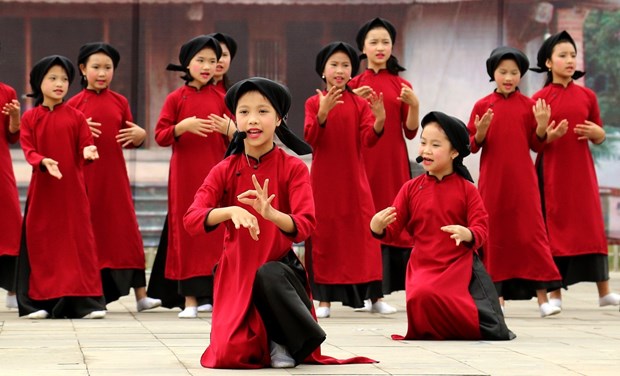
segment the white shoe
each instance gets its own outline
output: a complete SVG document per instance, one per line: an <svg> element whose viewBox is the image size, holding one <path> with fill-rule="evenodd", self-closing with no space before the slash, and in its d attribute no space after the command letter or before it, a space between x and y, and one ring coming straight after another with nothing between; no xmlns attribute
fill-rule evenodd
<svg viewBox="0 0 620 376"><path fill-rule="evenodd" d="M318 307L315 312L318 319L319 318L326 318L330 317L330 307Z"/></svg>
<svg viewBox="0 0 620 376"><path fill-rule="evenodd" d="M197 307L197 311L200 312L212 312L213 310L213 305L211 304L205 304Z"/></svg>
<svg viewBox="0 0 620 376"><path fill-rule="evenodd" d="M609 293L599 299L599 305L600 307L612 305L616 305L614 306L620 305L620 294L614 293Z"/></svg>
<svg viewBox="0 0 620 376"><path fill-rule="evenodd" d="M146 297L137 301L137 311L140 312L151 309L156 308L161 306L161 300L148 297Z"/></svg>
<svg viewBox="0 0 620 376"><path fill-rule="evenodd" d="M105 317L106 313L106 311L104 310L101 310L97 311L93 311L86 315L81 318L83 319L101 319Z"/></svg>
<svg viewBox="0 0 620 376"><path fill-rule="evenodd" d="M357 312L371 312L371 307L372 305L370 299L368 299L364 301L364 307L362 308L355 308L354 311Z"/></svg>
<svg viewBox="0 0 620 376"><path fill-rule="evenodd" d="M555 315L560 313L561 312L561 308L553 305L547 302L548 303L544 303L539 306L540 312L541 317L545 317Z"/></svg>
<svg viewBox="0 0 620 376"><path fill-rule="evenodd" d="M49 313L47 311L43 310L39 310L31 313L25 316L25 318L32 319L46 319L48 316L49 318Z"/></svg>
<svg viewBox="0 0 620 376"><path fill-rule="evenodd" d="M295 367L295 362L288 351L285 347L273 341L270 341L270 350L271 364L272 368L291 368Z"/></svg>
<svg viewBox="0 0 620 376"><path fill-rule="evenodd" d="M371 308L371 312L373 313L388 314L393 314L397 312L396 308L383 301L378 301L374 303L373 303Z"/></svg>
<svg viewBox="0 0 620 376"><path fill-rule="evenodd" d="M187 307L182 311L178 314L179 319L180 318L197 318L197 307Z"/></svg>
<svg viewBox="0 0 620 376"><path fill-rule="evenodd" d="M7 295L6 297L6 301L5 303L7 308L11 309L14 308L18 308L18 305L16 295Z"/></svg>
<svg viewBox="0 0 620 376"><path fill-rule="evenodd" d="M556 307L561 308L562 304L562 300L560 299L555 298L552 298L548 299L549 304L550 304Z"/></svg>

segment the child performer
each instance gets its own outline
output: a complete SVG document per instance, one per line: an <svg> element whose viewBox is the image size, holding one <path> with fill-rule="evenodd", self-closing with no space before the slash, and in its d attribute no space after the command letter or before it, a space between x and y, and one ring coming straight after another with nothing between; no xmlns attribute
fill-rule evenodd
<svg viewBox="0 0 620 376"><path fill-rule="evenodd" d="M223 237L223 230L191 236L183 227L183 216L191 204L196 191L213 166L220 162L226 151L228 142L227 132L232 133L234 129L218 128L209 117L212 113L222 117L226 111L222 93L212 82L216 65L222 54L219 41L203 34L190 40L181 47L179 55L180 65L170 64L167 69L184 72L183 80L187 83L167 96L155 130L155 141L161 146L171 146L173 151L170 163L167 222L158 251L160 261L165 254L165 279L178 281L178 293L186 298L184 302L167 301L165 296L158 296L155 291L151 296L162 297L163 305L169 307L180 305L186 307L179 314L179 318L196 318L198 311L211 311L213 291L213 268L222 253ZM156 277L156 281L166 282L162 278Z"/></svg>
<svg viewBox="0 0 620 376"><path fill-rule="evenodd" d="M6 308L17 308L17 301L15 293L15 281L17 262L19 251L22 218L17 189L9 148L9 144L15 143L19 140L20 132L20 104L12 87L0 82L0 105L2 105L2 112L0 116L0 162L0 213L0 224L3 234L0 238L0 288L7 289Z"/></svg>
<svg viewBox="0 0 620 376"><path fill-rule="evenodd" d="M109 88L120 59L118 51L108 44L99 42L84 44L79 50L78 62L83 90L66 103L79 110L86 116L98 150L104 157L96 163L85 167L84 174L91 210L91 214L105 299L107 304L129 293L130 288L134 288L138 312L160 306L161 300L147 297L146 288L144 248L135 213L127 171L122 148L140 147L146 137L146 131L134 123L127 99Z"/></svg>
<svg viewBox="0 0 620 376"><path fill-rule="evenodd" d="M401 189L392 206L379 211L372 219L370 226L373 234L380 239L398 236L404 228L414 237L415 249L409 260L406 289L408 329L405 337L393 335L393 339L427 339L506 340L516 337L506 326L494 286L478 256L478 249L486 242L488 231L488 217L479 194L467 169L463 164L463 158L469 154L469 139L466 127L460 120L440 112L431 112L422 119L422 133L418 159L427 173L408 181Z"/></svg>
<svg viewBox="0 0 620 376"><path fill-rule="evenodd" d="M410 83L399 76L399 72L406 70L399 65L396 57L391 54L396 38L396 29L388 20L376 18L364 24L359 30L356 39L358 49L362 52L361 57L368 60L367 69L352 80L349 85L355 93L365 98L373 91L383 94L386 115L384 134L373 148L364 148L365 165L373 197L375 208L384 208L390 205L403 184L411 178L409 159L405 138L410 140L414 138L417 132L419 121L419 102ZM399 236L395 237L388 243L382 242L383 290L385 294L405 289L405 275L412 244L411 237L405 232ZM384 303L384 310L396 310ZM366 301L366 310L371 309Z"/></svg>
<svg viewBox="0 0 620 376"><path fill-rule="evenodd" d="M484 263L496 286L502 307L507 299L528 299L537 296L541 317L560 313L559 308L548 303L547 289L559 288L561 278L552 258L541 209L535 168L530 155L530 149L537 152L544 146L550 110L543 100L535 102L518 91L519 80L527 71L530 62L521 51L510 47L500 47L493 50L486 63L488 74L497 87L493 93L477 101L472 111L468 127L470 138L471 151L475 153L482 149L480 169L479 191L489 215L489 234L487 244L484 248ZM555 129L553 122L548 129Z"/></svg>
<svg viewBox="0 0 620 376"><path fill-rule="evenodd" d="M56 318L103 318L106 312L102 291L100 274L91 220L89 203L84 183L83 172L84 161L99 159L98 153L85 117L81 112L67 105L63 101L74 75L74 66L65 56L53 55L44 58L34 65L30 74L30 83L33 91L34 107L23 115L20 140L27 162L33 166L22 235L22 247L19 260L17 286L19 314L31 319Z"/></svg>
<svg viewBox="0 0 620 376"><path fill-rule="evenodd" d="M573 82L585 74L576 70L576 46L574 40L565 30L546 39L538 51L536 73L548 72L545 87L534 95L534 99L544 99L553 108L552 121L568 121L568 130L548 138L560 137L554 142L548 143L539 155L536 161L543 203L543 207L551 249L562 278L563 287L585 281L596 282L600 306L620 305L620 294L609 291L608 252L597 180L592 155L589 148L589 141L596 145L605 142L605 133L596 96L593 91ZM561 307L561 290L557 289L550 294L550 303Z"/></svg>
<svg viewBox="0 0 620 376"><path fill-rule="evenodd" d="M305 270L292 249L292 242L299 242L307 238L315 226L314 205L307 167L302 161L288 154L274 144L273 135L277 134L281 141L297 154L308 154L313 150L289 130L284 120L291 105L291 95L285 87L267 79L257 77L244 80L232 86L226 96L226 105L236 116L238 130L227 153L231 155L212 169L197 193L193 204L185 215L184 224L189 232L196 234L212 231L221 223L225 224L226 231L224 252L215 272L215 298L210 345L202 356L201 363L206 368L260 368L270 365L275 368L293 367L302 362L337 363L374 362L366 358L356 358L340 361L320 355L320 344L325 340L325 334L316 321Z"/></svg>
<svg viewBox="0 0 620 376"><path fill-rule="evenodd" d="M221 90L224 96L230 85L230 81L228 76L228 72L230 68L230 65L236 54L237 49L237 45L234 39L230 36L226 34L217 32L217 33L208 34L208 36L215 38L220 44L223 53L217 63L213 79L213 83L217 88Z"/></svg>
<svg viewBox="0 0 620 376"><path fill-rule="evenodd" d="M320 303L316 312L318 317L330 317L330 301L340 301L345 305L357 308L364 306L363 299L372 299L378 312L393 313L392 307L384 308L385 303L377 300L383 296L381 285L381 256L379 244L367 231L368 224L373 214L374 207L364 165L366 158L362 156L362 145L374 146L383 134L385 115L381 97L372 92L368 101L353 94L347 85L352 75L359 67L359 60L353 47L343 42L333 42L320 49L316 59L316 72L326 83L326 91L317 90L317 94L305 102L305 138L314 149L311 173L312 184L316 205L317 227L311 238L309 255L313 294Z"/></svg>

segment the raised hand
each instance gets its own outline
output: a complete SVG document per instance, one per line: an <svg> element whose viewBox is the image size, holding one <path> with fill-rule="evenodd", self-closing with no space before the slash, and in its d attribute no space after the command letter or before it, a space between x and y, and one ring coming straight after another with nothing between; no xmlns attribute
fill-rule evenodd
<svg viewBox="0 0 620 376"><path fill-rule="evenodd" d="M449 225L441 227L442 231L452 234L450 238L455 240L457 247L462 242L470 242L473 240L473 236L470 230L464 226L458 225Z"/></svg>
<svg viewBox="0 0 620 376"><path fill-rule="evenodd" d="M20 126L20 116L21 110L19 101L14 99L4 104L2 109L2 113L10 117L9 130L11 133L15 133L19 130Z"/></svg>
<svg viewBox="0 0 620 376"><path fill-rule="evenodd" d="M146 137L146 131L138 125L130 121L126 121L126 124L130 127L121 129L120 130L116 137L117 142L121 144L123 148L132 144L135 146L140 146L144 141Z"/></svg>
<svg viewBox="0 0 620 376"><path fill-rule="evenodd" d="M371 95L367 98L372 112L376 120L382 123L384 122L386 116L383 97L383 92L378 95L373 91Z"/></svg>
<svg viewBox="0 0 620 376"><path fill-rule="evenodd" d="M222 117L215 114L211 114L208 116L208 120L213 127L214 130L222 134L232 137L232 135L236 129L235 125L229 117L225 113Z"/></svg>
<svg viewBox="0 0 620 376"><path fill-rule="evenodd" d="M563 136L567 133L568 129L568 121L564 118L556 127L555 121L552 121L547 127L547 144Z"/></svg>
<svg viewBox="0 0 620 376"><path fill-rule="evenodd" d="M369 99L367 98L374 92L372 88L370 86L364 85L366 86L361 86L357 88L352 90L354 94L355 94L365 99Z"/></svg>
<svg viewBox="0 0 620 376"><path fill-rule="evenodd" d="M401 91L399 97L397 97L398 100L407 104L412 107L418 107L419 105L419 100L412 88L407 85L403 83L401 83Z"/></svg>
<svg viewBox="0 0 620 376"><path fill-rule="evenodd" d="M323 91L317 89L316 91L319 96L319 109L317 115L320 123L325 123L328 113L335 107L339 104L345 103L341 100L342 96L342 89L338 89L334 86L332 86L325 95L321 92Z"/></svg>
<svg viewBox="0 0 620 376"><path fill-rule="evenodd" d="M488 109L481 118L477 113L474 120L474 124L476 128L475 140L478 144L482 144L485 138L489 128L494 115L492 109Z"/></svg>
<svg viewBox="0 0 620 376"><path fill-rule="evenodd" d="M382 234L387 226L395 221L397 217L396 209L393 207L388 207L376 213L372 218L370 223L370 227L372 232L378 234Z"/></svg>
<svg viewBox="0 0 620 376"><path fill-rule="evenodd" d="M252 175L252 181L255 189L245 191L237 196L238 201L252 207L264 218L268 220L272 220L274 210L270 203L275 199L275 194L270 195L269 197L268 190L269 179L265 179L264 184L262 188L257 179L256 175Z"/></svg>
<svg viewBox="0 0 620 376"><path fill-rule="evenodd" d="M551 105L547 104L545 100L540 97L536 102L532 108L533 113L537 122L537 134L543 133L543 137L547 129L551 115Z"/></svg>

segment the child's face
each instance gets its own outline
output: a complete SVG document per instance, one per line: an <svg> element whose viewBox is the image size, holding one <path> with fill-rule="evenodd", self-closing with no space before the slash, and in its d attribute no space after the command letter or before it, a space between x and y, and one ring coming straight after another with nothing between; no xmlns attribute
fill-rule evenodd
<svg viewBox="0 0 620 376"><path fill-rule="evenodd" d="M69 85L69 78L64 68L59 65L54 65L48 70L43 79L41 85L41 91L43 95L43 105L48 106L53 106L61 103L68 91Z"/></svg>
<svg viewBox="0 0 620 376"><path fill-rule="evenodd" d="M551 71L554 77L562 79L571 79L576 69L576 52L574 46L569 42L560 42L553 47L551 58L546 61L546 65Z"/></svg>
<svg viewBox="0 0 620 376"><path fill-rule="evenodd" d="M363 53L367 55L369 66L372 67L381 69L386 67L387 61L391 55L392 51L392 41L390 35L386 29L382 27L378 27L370 30L367 34L364 43Z"/></svg>
<svg viewBox="0 0 620 376"><path fill-rule="evenodd" d="M204 48L197 53L191 60L187 68L193 80L190 83L200 87L205 85L214 77L217 61L217 57L215 51L210 48Z"/></svg>
<svg viewBox="0 0 620 376"><path fill-rule="evenodd" d="M87 84L87 88L91 90L100 91L108 87L113 79L114 71L114 67L112 59L106 54L102 52L98 52L89 56L85 65L81 63L79 67L83 76L86 76Z"/></svg>
<svg viewBox="0 0 620 376"><path fill-rule="evenodd" d="M425 171L434 176L440 179L453 172L453 160L459 153L453 148L447 136L439 124L433 122L428 124L423 128L420 140L419 155L423 157L422 165Z"/></svg>
<svg viewBox="0 0 620 376"><path fill-rule="evenodd" d="M497 92L506 96L515 91L520 82L521 75L517 63L511 59L501 60L494 72L494 79L497 85Z"/></svg>
<svg viewBox="0 0 620 376"><path fill-rule="evenodd" d="M351 79L352 71L352 67L350 59L346 53L339 51L337 51L329 57L325 65L323 73L326 81L328 90L334 86L339 89L343 89L347 83Z"/></svg>
<svg viewBox="0 0 620 376"><path fill-rule="evenodd" d="M273 142L273 137L276 127L279 126L281 121L278 116L276 111L267 98L257 91L249 91L242 95L238 102L235 114L239 131L243 131L247 133L246 139L244 140L246 153L257 157L266 153L272 148Z"/></svg>
<svg viewBox="0 0 620 376"><path fill-rule="evenodd" d="M225 43L220 43L221 48L222 50L222 54L220 59L217 63L214 75L218 81L222 79L224 75L228 72L230 65L231 61L231 57L230 52L228 48Z"/></svg>

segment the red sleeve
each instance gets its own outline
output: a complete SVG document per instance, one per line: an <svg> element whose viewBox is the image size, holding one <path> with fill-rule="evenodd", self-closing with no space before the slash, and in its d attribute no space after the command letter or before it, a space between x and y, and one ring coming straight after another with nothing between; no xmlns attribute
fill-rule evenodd
<svg viewBox="0 0 620 376"><path fill-rule="evenodd" d="M305 139L313 148L316 148L316 145L320 136L321 130L324 126L319 125L317 114L318 114L318 95L316 95L307 99L305 103L304 137Z"/></svg>
<svg viewBox="0 0 620 376"><path fill-rule="evenodd" d="M600 109L596 95L593 91L589 90L588 89L587 93L590 100L591 101L589 118L586 120L589 120L602 127L603 127L603 121L600 115Z"/></svg>
<svg viewBox="0 0 620 376"><path fill-rule="evenodd" d="M352 94L353 98L356 99L356 106L359 112L360 125L359 123L362 145L369 147L376 145L380 137L384 133L377 134L374 129L374 124L376 120L374 115L371 110L367 101Z"/></svg>
<svg viewBox="0 0 620 376"><path fill-rule="evenodd" d="M416 135L419 128L419 127L414 130L410 130L407 126L406 124L409 111L409 105L408 106L405 102L401 103L400 117L401 115L402 126L406 139L410 140L414 139ZM401 82L412 88L411 84L405 80L401 80Z"/></svg>
<svg viewBox="0 0 620 376"><path fill-rule="evenodd" d="M155 132L155 139L158 145L163 146L169 146L175 143L174 129L178 119L177 118L178 102L174 91L166 99L162 108L159 119L156 125Z"/></svg>
<svg viewBox="0 0 620 376"><path fill-rule="evenodd" d="M464 181L463 184L466 184L465 192L467 196L467 227L472 233L474 237L474 242L471 246L472 249L477 250L486 243L488 235L488 215L480 195L476 187L468 181Z"/></svg>
<svg viewBox="0 0 620 376"><path fill-rule="evenodd" d="M228 162L222 162L211 169L211 170L194 196L194 200L185 214L183 218L183 223L186 231L192 235L198 235L206 232L205 221L209 212L215 208L220 207L220 202L223 196L225 179L224 179L226 168L221 168L222 164ZM211 229L218 227L214 226Z"/></svg>
<svg viewBox="0 0 620 376"><path fill-rule="evenodd" d="M480 145L475 141L475 135L477 130L475 124L475 119L476 115L481 116L480 109L480 100L474 106L471 113L469 121L467 127L470 137L470 150L472 153L476 153L483 147Z"/></svg>
<svg viewBox="0 0 620 376"><path fill-rule="evenodd" d="M395 221L386 227L384 236L380 237L386 244L399 239L403 230L411 220L410 205L412 198L410 195L411 180L402 186L395 199L392 205L395 208L397 216ZM382 210L386 208L376 208L376 210Z"/></svg>
<svg viewBox="0 0 620 376"><path fill-rule="evenodd" d="M297 230L291 240L296 243L303 241L308 238L316 226L315 209L313 196L308 169L303 163L298 163L292 168L289 178L289 196L291 212L290 215L294 223Z"/></svg>
<svg viewBox="0 0 620 376"><path fill-rule="evenodd" d="M85 147L89 146L94 145L94 139L85 117L83 113L76 109L75 111L76 121L78 129L78 133L79 141L78 139L79 151L79 155L81 156L83 152L82 152Z"/></svg>
<svg viewBox="0 0 620 376"><path fill-rule="evenodd" d="M32 121L32 113L26 113L22 118L21 125L20 140L21 146L25 156L26 161L35 168L40 168L41 161L46 157L38 153L38 148L34 134L33 126Z"/></svg>

